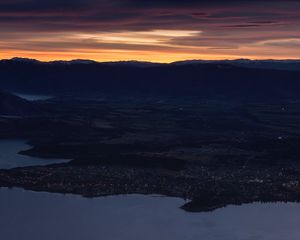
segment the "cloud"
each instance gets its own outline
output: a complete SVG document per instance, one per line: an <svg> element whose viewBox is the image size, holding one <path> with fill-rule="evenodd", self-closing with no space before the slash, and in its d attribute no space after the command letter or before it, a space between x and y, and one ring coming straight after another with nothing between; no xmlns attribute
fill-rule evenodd
<svg viewBox="0 0 300 240"><path fill-rule="evenodd" d="M204 55L236 57L262 57L270 54L276 58L284 57L291 52L286 49L293 48L292 56L300 53L295 47L299 43L294 41L282 41L282 39L300 39L300 2L289 0L285 1L273 0L196 0L175 0L169 1L163 0L44 0L0 0L0 48L9 51L15 50L14 53L28 51L41 53L51 51L97 52L101 50L109 51L122 50L145 52L147 56L157 57L157 54L167 54L171 51L175 59L175 51L186 56L198 54L200 59Z"/></svg>
<svg viewBox="0 0 300 240"><path fill-rule="evenodd" d="M262 42L262 44L271 46L280 47L295 48L299 48L300 46L300 37L298 38L283 39L269 40Z"/></svg>

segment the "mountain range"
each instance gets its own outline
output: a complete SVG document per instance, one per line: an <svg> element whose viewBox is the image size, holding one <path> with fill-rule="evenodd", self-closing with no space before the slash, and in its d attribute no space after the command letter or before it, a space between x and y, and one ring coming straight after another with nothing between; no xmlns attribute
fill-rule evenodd
<svg viewBox="0 0 300 240"><path fill-rule="evenodd" d="M300 60L252 60L242 59L238 60L206 61L200 60L177 62L166 64L133 61L125 62L113 62L99 63L94 61L84 60L41 62L33 59L14 58L14 59L0 61L0 89L12 92L37 93L44 93L56 95L70 93L88 94L96 92L123 94L147 94L194 95L207 97L224 96L243 98L256 98L260 97L273 99L284 97L300 97Z"/></svg>
<svg viewBox="0 0 300 240"><path fill-rule="evenodd" d="M210 64L225 64L250 68L270 69L279 70L283 70L300 71L300 60L291 59L281 60L275 60L271 59L267 60L254 60L246 59L224 60L192 60L178 61L167 64L165 63L160 63L140 61L127 61L105 62L99 62L91 60L79 59L72 60L68 61L60 60L45 62L39 61L34 59L22 58L17 57L7 60L0 60L0 62L17 62L42 64L55 65L63 64L67 65L78 64L98 64L110 66L120 66L143 67L149 67L171 65L187 65Z"/></svg>

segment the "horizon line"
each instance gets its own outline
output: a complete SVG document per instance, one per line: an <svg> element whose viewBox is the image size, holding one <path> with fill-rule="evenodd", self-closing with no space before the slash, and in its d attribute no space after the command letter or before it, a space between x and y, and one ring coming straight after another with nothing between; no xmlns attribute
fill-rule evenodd
<svg viewBox="0 0 300 240"><path fill-rule="evenodd" d="M279 61L277 62L284 61L300 61L300 58L294 58L278 59L274 58L258 59L253 58L253 59L249 58L245 58L221 59L188 59L175 61L167 62L162 62L156 61L158 62L152 61L146 61L131 59L133 60L126 60L106 61L99 61L91 59L86 59L76 58L68 60L64 59L56 59L47 61L38 59L38 58L23 57L19 57L15 56L17 57L8 58L4 58L0 59L0 61L11 61L19 59L20 60L28 60L35 61L43 63L64 62L81 61L88 61L96 63L128 63L132 62L141 63L162 64L167 64L165 65L183 62L189 62L197 61L201 62L201 61L205 62L232 61L244 60L249 61Z"/></svg>

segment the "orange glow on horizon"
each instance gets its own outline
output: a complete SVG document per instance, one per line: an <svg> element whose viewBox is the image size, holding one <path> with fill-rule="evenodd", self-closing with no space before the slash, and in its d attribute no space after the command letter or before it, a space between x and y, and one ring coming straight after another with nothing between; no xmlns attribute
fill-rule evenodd
<svg viewBox="0 0 300 240"><path fill-rule="evenodd" d="M296 57L283 56L274 58L274 57L247 56L231 55L190 54L181 53L159 52L138 52L118 51L88 52L38 52L16 51L7 51L1 53L1 59L10 59L15 57L35 59L41 61L46 61L44 62L59 60L63 60L67 61L77 59L82 59L93 60L99 62L122 61L142 61L162 63L169 63L178 61L191 60L228 60L239 59L244 58L253 60L274 59L282 60L285 59L300 59Z"/></svg>
<svg viewBox="0 0 300 240"><path fill-rule="evenodd" d="M118 52L118 51L111 53L112 52L92 53L82 53L50 52L26 52L13 51L9 52L6 52L0 55L2 59L10 59L16 57L27 58L34 59L47 62L47 61L62 60L86 59L100 62L119 61L142 61L162 63L169 63L177 61L197 59L212 60L233 59L242 57L221 56L217 56L193 54L174 54L159 52L161 53L135 52Z"/></svg>

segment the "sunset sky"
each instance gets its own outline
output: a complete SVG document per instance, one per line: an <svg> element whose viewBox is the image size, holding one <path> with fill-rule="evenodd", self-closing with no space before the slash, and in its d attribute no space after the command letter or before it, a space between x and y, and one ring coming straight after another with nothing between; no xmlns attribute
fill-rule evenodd
<svg viewBox="0 0 300 240"><path fill-rule="evenodd" d="M188 59L231 59L240 58L263 59L291 59L300 58L300 1L294 0L225 0L174 0L170 1L164 0L0 0L0 58L25 57L47 61L61 59L90 59L102 61L137 60L159 62L169 62Z"/></svg>

